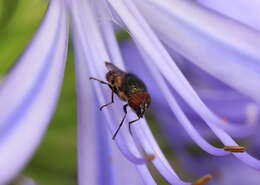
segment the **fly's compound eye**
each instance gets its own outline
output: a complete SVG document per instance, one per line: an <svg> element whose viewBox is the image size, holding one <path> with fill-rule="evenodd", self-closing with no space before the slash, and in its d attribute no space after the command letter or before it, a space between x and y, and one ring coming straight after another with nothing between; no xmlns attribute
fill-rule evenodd
<svg viewBox="0 0 260 185"><path fill-rule="evenodd" d="M147 110L148 108L148 104L146 103L142 105L142 110L143 112Z"/></svg>
<svg viewBox="0 0 260 185"><path fill-rule="evenodd" d="M141 104L140 109L140 114L141 116L139 117L143 117L144 114L146 110L148 105L146 104Z"/></svg>

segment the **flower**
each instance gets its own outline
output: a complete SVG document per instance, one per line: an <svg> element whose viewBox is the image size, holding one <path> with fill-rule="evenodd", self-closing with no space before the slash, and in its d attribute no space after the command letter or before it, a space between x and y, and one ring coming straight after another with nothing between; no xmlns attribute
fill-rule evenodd
<svg viewBox="0 0 260 185"><path fill-rule="evenodd" d="M214 133L224 146L239 146L231 136L242 137L254 134L257 127L257 108L260 98L259 93L260 87L258 82L260 78L259 67L259 34L258 27L252 28L252 22L244 23L239 23L241 17L235 17L236 13L225 16L226 9L221 6L217 7L213 6L218 12L223 10L223 14L219 14L202 6L212 6L204 1L194 1L166 0L162 1L150 0L141 1L135 0L102 0L96 1L84 0L51 0L43 21L33 39L15 65L5 77L0 87L1 112L0 121L0 184L4 184L14 177L30 158L35 150L47 128L58 98L64 72L68 40L68 26L71 19L73 43L75 55L77 83L78 129L78 178L79 184L150 184L156 184L147 166L147 162L151 162L161 175L171 184L185 185L192 184L203 184L212 176L204 176L193 183L182 181L175 172L165 157L151 132L145 119L140 120L138 124L133 125L133 136L130 135L127 128L121 129L114 143L110 138L116 129L121 118L117 115L123 115L121 102L116 102L108 108L104 109L102 114L94 108L109 101L111 91L103 89L99 84L88 81L91 76L102 79L107 71L103 61L110 61L120 68L125 69L124 63L115 37L114 30L111 20L127 30L131 36L143 59L142 63L136 63L133 69L137 71L143 71L144 77L150 75L151 80L147 83L153 96L155 113L162 122L162 126L167 134L174 138L169 131L173 131L174 125L166 118L174 113L176 119L196 144L207 153L217 156L224 156L232 154L246 164L256 169L260 170L260 161L246 152L241 153L226 151L221 147L215 147L205 139L208 135L198 132L192 122L205 122ZM224 91L222 85L216 85L206 93L204 87L192 87L184 74L188 62L192 63L248 97L241 96L254 106L249 111L248 123L233 123L218 116L206 105L216 97L213 93L219 92L226 95L228 90L234 98L233 91L228 88ZM187 141L177 132L177 137L180 141L179 145ZM135 120L135 115L129 112L127 120ZM179 66L183 67L182 72L174 60L179 60ZM205 80L211 84L210 78L206 75ZM188 119L187 114L196 116L192 119ZM236 22L227 16L237 18ZM166 44L170 49L166 49L162 42ZM241 22L247 22L246 16ZM208 99L204 95L211 95ZM20 157L16 157L18 150ZM180 101L185 106L180 106Z"/></svg>

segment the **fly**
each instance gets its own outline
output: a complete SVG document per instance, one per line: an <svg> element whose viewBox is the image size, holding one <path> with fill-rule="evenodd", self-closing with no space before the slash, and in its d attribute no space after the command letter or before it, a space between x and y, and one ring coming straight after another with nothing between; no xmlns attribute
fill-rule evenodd
<svg viewBox="0 0 260 185"><path fill-rule="evenodd" d="M114 140L117 134L121 127L122 126L127 114L127 107L130 106L137 116L137 119L133 120L129 122L129 131L132 136L131 125L131 124L137 121L144 116L144 114L150 105L151 101L151 98L143 81L140 79L135 75L131 73L126 72L120 69L111 63L107 62L105 62L106 68L107 67L108 71L106 74L106 78L107 82L92 77L88 78L91 80L95 80L103 84L108 85L112 92L111 97L111 102L108 103L101 106L100 109L101 110L105 107L113 103L114 103L114 94L115 94L122 100L127 102L128 103L123 106L124 113L125 113L122 120L112 138Z"/></svg>

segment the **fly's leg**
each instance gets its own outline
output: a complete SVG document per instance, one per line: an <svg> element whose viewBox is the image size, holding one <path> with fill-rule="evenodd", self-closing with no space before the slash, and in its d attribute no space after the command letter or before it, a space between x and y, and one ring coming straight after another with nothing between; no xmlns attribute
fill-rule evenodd
<svg viewBox="0 0 260 185"><path fill-rule="evenodd" d="M91 80L95 80L101 83L109 86L112 91L111 100L112 101L108 103L103 105L99 108L99 109L101 112L103 108L113 103L114 103L114 94L112 85L109 83L98 79L93 77L88 78Z"/></svg>
<svg viewBox="0 0 260 185"><path fill-rule="evenodd" d="M98 109L100 110L101 112L103 108L109 105L114 103L114 93L112 90L111 100L112 101L108 103L103 105ZM111 87L113 86L109 85L110 88L113 88Z"/></svg>
<svg viewBox="0 0 260 185"><path fill-rule="evenodd" d="M93 77L88 78L91 80L95 80L103 84L110 85L109 83L98 79Z"/></svg>
<svg viewBox="0 0 260 185"><path fill-rule="evenodd" d="M123 111L124 109L125 114L122 120L119 125L119 126L114 134L112 138L114 140L118 132L122 126L127 114L127 108L128 104L127 104L123 106Z"/></svg>
<svg viewBox="0 0 260 185"><path fill-rule="evenodd" d="M131 125L132 124L140 119L142 117L138 117L136 120L130 121L128 127L129 125L129 131L132 136Z"/></svg>

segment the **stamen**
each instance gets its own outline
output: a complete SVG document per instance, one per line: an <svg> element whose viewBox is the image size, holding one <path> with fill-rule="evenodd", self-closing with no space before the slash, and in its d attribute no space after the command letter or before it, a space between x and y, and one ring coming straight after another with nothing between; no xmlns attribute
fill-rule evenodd
<svg viewBox="0 0 260 185"><path fill-rule="evenodd" d="M236 152L245 152L245 150L246 152L245 147L239 146L225 146L224 149L225 151Z"/></svg>
<svg viewBox="0 0 260 185"><path fill-rule="evenodd" d="M203 185L208 182L208 181L212 179L212 176L210 175L206 175L196 180L191 184L194 185Z"/></svg>
<svg viewBox="0 0 260 185"><path fill-rule="evenodd" d="M144 157L149 161L150 161L154 160L156 156L153 154L144 154Z"/></svg>

